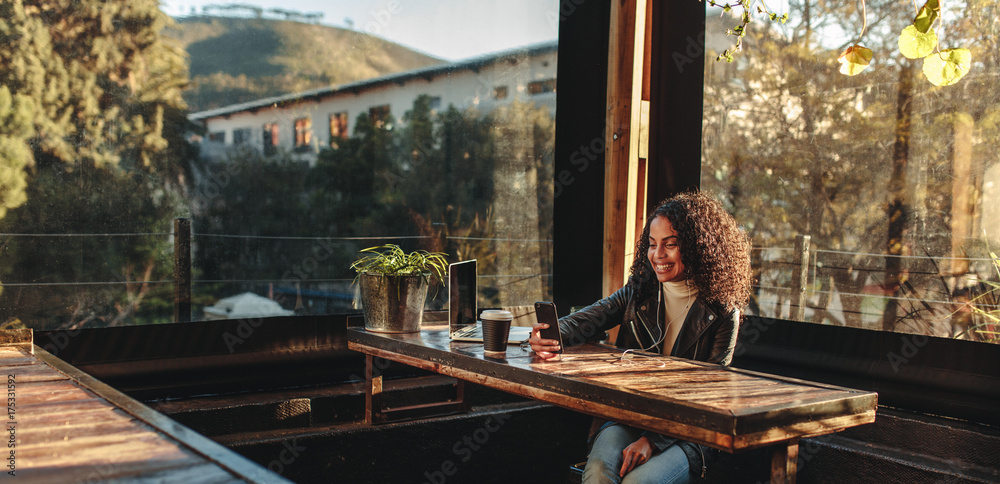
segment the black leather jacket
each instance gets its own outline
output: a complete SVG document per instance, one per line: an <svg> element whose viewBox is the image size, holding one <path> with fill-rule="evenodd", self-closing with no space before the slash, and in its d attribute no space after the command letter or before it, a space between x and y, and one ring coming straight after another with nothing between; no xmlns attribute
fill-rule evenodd
<svg viewBox="0 0 1000 484"><path fill-rule="evenodd" d="M602 339L606 331L621 324L615 345L624 349L640 349L653 347L647 351L662 353L661 344L656 344L651 335L658 335L662 333L663 322L656 319L659 313L661 321L666 310L658 307L661 303L657 294L640 300L631 286L627 285L611 295L581 310L560 319L560 330L565 346L572 346ZM686 317L671 354L678 357L726 365L731 362L736 342L739 312L724 313L721 309L707 305L697 298Z"/></svg>
<svg viewBox="0 0 1000 484"><path fill-rule="evenodd" d="M583 309L560 319L560 331L565 347L603 339L606 331L620 324L616 344L619 348L643 349L652 347L649 351L662 353L661 345L656 345L651 335L661 335L663 323L657 320L657 315L665 315L665 309L656 307L661 304L659 294L640 299L631 286L627 285L611 295ZM696 299L688 313L671 354L678 357L724 365L728 365L732 359L738 334L739 312L726 313ZM646 431L642 435L647 437L659 453L676 444L686 453L691 471L704 477L706 467L719 455L715 449L652 432ZM608 422L602 426L601 430L614 423Z"/></svg>

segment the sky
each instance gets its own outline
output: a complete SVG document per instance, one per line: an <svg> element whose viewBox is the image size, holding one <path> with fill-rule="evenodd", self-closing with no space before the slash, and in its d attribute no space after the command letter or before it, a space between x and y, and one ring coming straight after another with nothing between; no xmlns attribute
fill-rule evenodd
<svg viewBox="0 0 1000 484"><path fill-rule="evenodd" d="M260 6L266 9L277 8L305 13L324 13L322 24L367 32L439 58L455 60L556 39L558 30L558 0L274 0L243 0L236 2L220 0L161 0L161 9L172 17L191 15L192 9L200 14L205 5L239 4Z"/></svg>

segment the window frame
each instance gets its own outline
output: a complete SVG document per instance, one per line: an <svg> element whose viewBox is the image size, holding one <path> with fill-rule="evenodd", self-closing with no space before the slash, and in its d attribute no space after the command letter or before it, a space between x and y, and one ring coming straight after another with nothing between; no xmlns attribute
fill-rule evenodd
<svg viewBox="0 0 1000 484"><path fill-rule="evenodd" d="M235 128L233 131L233 144L237 146L243 145L250 144L252 139L252 128L248 127L241 128Z"/></svg>
<svg viewBox="0 0 1000 484"><path fill-rule="evenodd" d="M311 116L303 116L294 119L293 122L294 146L295 151L300 152L309 150L312 144L312 133L313 135Z"/></svg>
<svg viewBox="0 0 1000 484"><path fill-rule="evenodd" d="M534 96L556 93L556 78L549 78L540 80L532 81L527 84L526 89L527 94Z"/></svg>
<svg viewBox="0 0 1000 484"><path fill-rule="evenodd" d="M379 129L391 129L392 123L391 106L388 104L370 106L367 111L369 119L373 126Z"/></svg>
<svg viewBox="0 0 1000 484"><path fill-rule="evenodd" d="M279 146L280 146L280 125L276 122L271 122L263 124L262 135L262 141L263 153L267 156L276 154Z"/></svg>
<svg viewBox="0 0 1000 484"><path fill-rule="evenodd" d="M282 385L289 374L302 381L334 381L324 372L359 369L361 360L344 346L342 337L351 316L321 317L294 316L264 320L209 322L37 332L36 345L59 349L59 357L116 386L144 387L150 379L173 388L261 387L265 378ZM607 126L608 56L596 55L609 50L610 2L583 2L572 15L561 16L558 77L564 80L558 97L554 177L560 192L554 199L553 256L554 299L563 315L575 306L590 304L604 296L601 279L610 276L602 262L605 244L603 231L593 229L593 213L605 214L605 152L588 151L594 140L618 134L619 126ZM837 381L859 388L879 388L881 401L898 401L912 409L965 418L986 407L994 424L1000 423L1000 414L995 413L997 399L959 380L963 375L996 374L1000 362L1000 346L929 337L910 358L899 341L907 335L774 319L748 318L741 329L756 330L762 337L746 351L767 371L787 374L795 369L782 349L805 348L804 356L822 360L817 370L803 377L818 381ZM649 53L650 149L644 185L649 205L675 192L700 184L700 147L702 79L704 69L689 68L690 77L666 70L672 52L681 51L687 40L704 33L704 4L693 2L651 2L652 48ZM924 396L924 385L911 377L925 368L938 368L952 376L951 388L938 388L933 398ZM895 350L908 359L910 373L896 375L885 359ZM249 334L242 344L227 348L225 336ZM271 125L271 147L278 147L277 124ZM824 343L822 355L809 346ZM743 341L752 339L750 333L743 333ZM965 354L961 360L948 355Z"/></svg>
<svg viewBox="0 0 1000 484"><path fill-rule="evenodd" d="M345 140L349 138L348 125L349 115L348 111L341 111L337 112L329 113L329 130L328 135L329 137L328 144L331 148L335 148L339 146L338 142L341 140Z"/></svg>

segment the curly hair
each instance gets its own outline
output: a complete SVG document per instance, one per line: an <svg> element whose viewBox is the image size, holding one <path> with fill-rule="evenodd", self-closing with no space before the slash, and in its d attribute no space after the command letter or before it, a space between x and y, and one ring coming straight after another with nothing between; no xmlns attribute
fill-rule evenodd
<svg viewBox="0 0 1000 484"><path fill-rule="evenodd" d="M700 298L707 303L723 307L727 312L741 309L749 302L752 280L750 257L751 244L747 234L717 200L703 193L695 191L678 194L661 202L647 218L642 235L637 244L628 284L634 286L640 294L654 294L659 287L654 271L648 259L650 224L658 216L666 217L678 234L681 257L687 277L696 286Z"/></svg>

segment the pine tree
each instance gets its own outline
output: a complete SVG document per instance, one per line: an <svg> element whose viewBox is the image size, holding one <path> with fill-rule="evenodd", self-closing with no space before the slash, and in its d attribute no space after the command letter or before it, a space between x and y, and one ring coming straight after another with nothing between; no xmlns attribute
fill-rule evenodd
<svg viewBox="0 0 1000 484"><path fill-rule="evenodd" d="M182 137L189 128L181 91L188 82L185 53L161 38L160 32L170 21L154 0L5 0L0 7L0 94L0 213L0 231L11 233L169 233L172 217L177 213L187 162L194 152ZM11 238L2 248L5 254L1 268L4 282L62 282L167 279L168 238L159 236L140 239L117 237L103 239L71 238L72 242L49 243L61 239ZM36 328L120 324L133 315L140 302L151 294L148 286L107 286L115 289L90 294L76 285L47 288L9 288L3 295L0 321L16 317ZM45 313L44 307L74 308L75 315Z"/></svg>
<svg viewBox="0 0 1000 484"><path fill-rule="evenodd" d="M0 217L6 214L7 210L22 205L26 200L27 170L35 161L28 141L35 135L34 121L38 110L36 101L40 99L44 82L43 58L47 54L45 37L36 24L28 18L20 2L2 2L0 6L0 65L5 66L0 72Z"/></svg>

